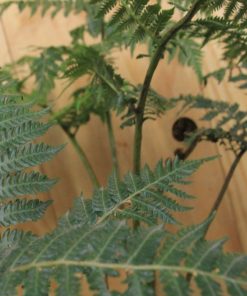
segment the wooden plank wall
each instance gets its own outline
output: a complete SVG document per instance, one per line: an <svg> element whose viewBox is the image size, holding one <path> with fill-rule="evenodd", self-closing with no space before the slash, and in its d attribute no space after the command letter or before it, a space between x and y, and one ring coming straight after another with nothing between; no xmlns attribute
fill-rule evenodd
<svg viewBox="0 0 247 296"><path fill-rule="evenodd" d="M53 20L48 17L43 18L38 15L31 18L28 11L19 14L17 10L12 8L2 16L0 24L0 65L4 64L17 59L27 52L29 45L46 46L68 44L69 40L68 31L80 24L83 19L83 14L66 18L60 15ZM61 181L46 198L54 199L54 205L47 213L42 222L29 224L25 228L30 228L36 232L41 234L54 228L58 217L62 215L71 205L73 198L82 192L89 197L92 190L90 182L72 147L68 144L65 150L53 161L39 168L44 172L53 177L59 177ZM245 157L238 169L216 219L209 233L209 238L217 238L229 235L230 239L227 245L227 249L237 251L247 250L247 198L246 194L247 158ZM192 71L181 67L176 61L168 65L161 61L151 86L165 96L176 96L182 93L203 93L209 97L221 100L238 101L245 110L247 105L245 95L234 86L224 83L220 85L213 81L204 89L200 88ZM223 153L222 158L206 165L193 177L194 184L189 190L199 198L191 203L196 208L192 212L182 215L181 219L187 224L199 222L207 216L232 161L231 153ZM148 163L153 166L161 157L165 159L172 156L175 149L180 146L171 136L171 127L177 116L176 112L171 112L167 116L156 121L145 123L145 132L143 144L143 163ZM109 152L109 146L105 127L97 118L93 117L89 124L81 128L78 137L94 167L101 182L105 184L111 169L111 160ZM114 54L115 61L120 73L134 83L142 83L147 66L147 59L137 60L132 59L127 51ZM114 128L117 139L117 145L122 174L131 169L133 141L133 128L128 128L123 130L119 129L119 119L114 118ZM212 45L207 49L204 67L206 71L211 71L219 66L219 52L216 45ZM223 152L218 146L211 144L200 144L191 157L195 158L217 154ZM69 142L65 135L59 128L55 126L46 137L47 142L54 144ZM56 105L62 106L67 99L68 93L66 92ZM62 87L58 86L50 96L54 99ZM197 120L201 116L192 112L191 117ZM143 48L139 48L137 52L143 52Z"/></svg>

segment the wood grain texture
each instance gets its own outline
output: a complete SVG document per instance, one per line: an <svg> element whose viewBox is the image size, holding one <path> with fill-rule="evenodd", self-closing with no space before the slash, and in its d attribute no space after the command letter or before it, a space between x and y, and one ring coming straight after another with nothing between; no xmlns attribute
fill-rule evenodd
<svg viewBox="0 0 247 296"><path fill-rule="evenodd" d="M0 34L1 50L0 61L1 65L16 59L26 53L30 45L41 46L69 44L69 36L68 31L80 24L84 17L84 14L64 18L61 14L52 20L48 17L42 18L38 15L30 18L28 10L20 14L16 9L9 9L1 19ZM54 228L57 220L71 205L73 198L82 192L89 197L92 190L90 181L73 148L68 144L65 150L61 153L51 162L43 166L41 170L51 176L60 177L60 182L46 198L54 199L54 204L45 216L42 222L29 224L25 226L41 234ZM246 194L247 160L245 156L235 175L221 208L210 230L209 237L216 238L229 235L230 239L227 245L227 249L237 251L247 250L247 238L246 234L247 220L247 199ZM216 145L203 143L192 153L191 158L197 158L221 153L223 157L218 160L207 164L193 177L193 185L189 190L199 198L191 203L196 208L192 212L181 215L181 219L187 224L199 222L205 218L210 210L232 161L231 153L225 153ZM183 68L175 61L168 65L165 61L161 61L151 86L162 95L169 97L176 96L182 93L203 93L209 97L221 100L238 101L246 111L246 96L233 85L223 83L219 85L212 80L204 90L199 87L195 76L191 69ZM145 122L142 157L144 162L153 166L161 158L165 159L173 156L175 149L180 146L171 136L171 127L177 116L176 112L172 112L155 122ZM111 171L111 159L109 151L109 145L105 126L96 117L92 117L90 123L80 129L78 136L80 143L84 148L102 184L106 183L107 177ZM121 175L132 168L133 128L121 130L119 118L114 118L114 130L116 134L119 160L121 165ZM120 73L134 83L142 83L148 62L146 59L139 60L131 59L129 52L125 51L113 54ZM212 45L208 49L205 56L205 71L211 71L219 66L219 51L216 45ZM68 142L67 138L59 127L54 127L45 138L49 143L54 144ZM57 103L58 108L64 105L69 94L65 92L61 99ZM51 94L52 99L60 92L61 84ZM194 112L189 115L198 121L200 114ZM139 47L137 53L142 53L145 48Z"/></svg>

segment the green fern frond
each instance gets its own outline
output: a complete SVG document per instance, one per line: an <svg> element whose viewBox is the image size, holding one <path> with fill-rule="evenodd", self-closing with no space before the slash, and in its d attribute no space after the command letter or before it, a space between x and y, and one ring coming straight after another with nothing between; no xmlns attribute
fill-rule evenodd
<svg viewBox="0 0 247 296"><path fill-rule="evenodd" d="M103 16L112 10L117 4L117 0L104 0L100 2L100 6L98 12L99 15ZM98 1L93 1L93 3L95 3Z"/></svg>
<svg viewBox="0 0 247 296"><path fill-rule="evenodd" d="M61 64L63 61L63 56L66 51L66 47L60 46L62 47L49 47L44 49L42 48L38 48L39 52L39 55L35 57L23 57L17 62L18 66L28 65L30 69L30 74L24 79L26 80L31 77L35 77L35 87L32 92L32 96L36 98L36 102L42 103L46 103L47 97L51 91L55 86L55 80L58 79L61 74L60 69Z"/></svg>
<svg viewBox="0 0 247 296"><path fill-rule="evenodd" d="M48 113L48 109L44 109L38 112L31 112L29 109L25 108L23 109L19 109L15 110L12 112L7 112L0 114L0 130L13 128L28 122L30 122L30 120L34 120L38 119L42 117Z"/></svg>
<svg viewBox="0 0 247 296"><path fill-rule="evenodd" d="M79 89L73 94L74 98L74 101L69 108L70 113L66 111L67 117L64 119L60 116L62 122L69 126L67 119L72 119L72 121L79 123L89 119L90 113L95 113L104 119L105 113L111 108L118 110L122 109L122 104L124 93L125 82L119 74L118 75L112 66L104 57L96 47L77 46L72 50L71 50L64 64L64 77L68 78L72 82L85 75L90 75L91 81L86 87Z"/></svg>
<svg viewBox="0 0 247 296"><path fill-rule="evenodd" d="M27 195L36 194L40 192L46 192L58 181L56 180L50 180L48 177L37 172L34 172L30 173L18 173L15 175L11 175L6 177L0 178L0 199L5 199L12 198L16 197L20 195Z"/></svg>
<svg viewBox="0 0 247 296"><path fill-rule="evenodd" d="M198 19L194 21L195 26L191 34L195 37L203 39L203 43L204 45L211 41L216 39L223 44L223 58L230 63L236 60L237 64L245 60L247 55L246 48L245 44L247 39L245 16L239 21L229 18L225 16L221 17L213 15L210 15L209 17Z"/></svg>
<svg viewBox="0 0 247 296"><path fill-rule="evenodd" d="M175 9L163 10L159 4L149 4L149 0L144 0L138 1L134 0L128 1L121 1L118 4L117 1L105 0L102 4L99 10L99 14L102 16L113 10L114 10L113 14L109 22L108 26L111 31L118 32L128 32L130 36L127 42L134 48L137 43L147 39L147 38L151 38L152 42L156 44L158 43L160 37L160 33L164 30L172 17ZM103 1L93 1L100 4Z"/></svg>
<svg viewBox="0 0 247 296"><path fill-rule="evenodd" d="M6 227L28 221L35 221L41 218L45 212L47 208L51 205L52 201L48 201L30 200L29 201L25 200L21 200L17 199L17 200L10 202L9 203L5 205L0 207L0 225Z"/></svg>
<svg viewBox="0 0 247 296"><path fill-rule="evenodd" d="M201 46L198 43L191 39L187 38L179 40L178 37L174 42L179 49L179 53L178 58L181 64L191 66L195 72L197 76L199 81L202 81L203 77L202 68L202 59L203 55L201 50Z"/></svg>
<svg viewBox="0 0 247 296"><path fill-rule="evenodd" d="M114 174L109 180L108 187L104 189L103 188L96 190L92 198L92 209L98 217L98 221L104 221L111 217L126 218L132 218L133 220L142 221L149 224L155 224L158 219L166 223L177 223L172 214L173 211L186 211L191 208L179 204L176 200L169 198L169 194L182 199L190 199L194 197L176 187L176 185L192 174L207 159L184 162L183 163L177 159L173 162L167 162L165 166L160 160L153 172L146 166L139 177L130 173L126 175L123 182L120 182Z"/></svg>
<svg viewBox="0 0 247 296"><path fill-rule="evenodd" d="M30 121L28 122L20 125L11 129L6 130L1 130L0 133L0 149L2 150L6 150L15 148L30 142L46 133L48 130L52 125L51 123L45 123L45 124L37 122Z"/></svg>
<svg viewBox="0 0 247 296"><path fill-rule="evenodd" d="M5 175L11 174L15 172L19 172L27 168L33 167L52 159L54 155L60 151L65 146L52 147L42 143L38 144L32 144L26 145L20 148L15 148L10 151L8 151L4 154L0 156L0 173L1 177Z"/></svg>
<svg viewBox="0 0 247 296"><path fill-rule="evenodd" d="M7 229L0 233L0 247L1 251L9 247L17 246L21 239L25 238L23 237L31 236L31 234L30 232L26 232L14 229ZM2 255L2 251L1 254ZM2 258L2 256L0 257Z"/></svg>
<svg viewBox="0 0 247 296"><path fill-rule="evenodd" d="M0 224L5 227L8 227L22 222L40 219L51 201L45 202L40 201L36 196L30 200L21 199L21 196L26 196L47 191L55 184L56 180L51 180L46 176L34 171L30 171L31 168L40 164L50 159L61 150L62 146L58 147L51 147L42 143L40 144L31 144L30 142L42 135L47 131L52 124L39 122L40 118L47 114L48 109L32 112L33 102L25 102L20 97L13 95L3 95L0 99L0 146L1 154L0 158L1 162L0 167ZM13 240L18 241L22 234L17 232L14 240L15 232L9 234L9 236L7 231L0 241L1 248L4 243L4 238L13 236ZM9 89L5 86L4 91Z"/></svg>
<svg viewBox="0 0 247 296"><path fill-rule="evenodd" d="M247 285L246 274L246 257L239 255L225 255L222 251L223 241L207 242L201 240L209 221L199 225L183 229L176 235L170 234L160 226L144 228L140 227L136 230L130 229L125 223L113 221L91 225L75 224L69 224L64 221L58 229L52 234L40 239L30 239L22 242L18 249L10 251L9 255L2 259L0 265L0 295L16 295L15 288L23 284L25 295L38 295L49 294L49 288L52 277L57 283L57 288L54 295L79 295L82 287L79 279L81 273L85 276L92 290L100 295L111 295L107 288L104 280L106 275L110 273L117 276L120 271L128 271L127 279L128 289L117 295L132 295L133 291L139 291L139 293L153 281L153 275L156 271L156 278L160 283L167 295L174 296L174 293L181 293L186 286L186 295L192 295L193 291L188 288L188 283L185 278L186 274L192 274L195 283L199 290L200 295L206 296L208 292L213 290L221 293L224 283L228 286L229 295L237 295L233 293L239 291L244 295ZM26 276L22 277L24 271ZM31 279L35 277L35 282Z"/></svg>

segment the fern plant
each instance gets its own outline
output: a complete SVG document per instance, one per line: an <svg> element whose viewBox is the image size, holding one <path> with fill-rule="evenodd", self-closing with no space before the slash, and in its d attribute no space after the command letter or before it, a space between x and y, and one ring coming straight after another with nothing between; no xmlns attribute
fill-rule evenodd
<svg viewBox="0 0 247 296"><path fill-rule="evenodd" d="M6 1L0 4L1 14L15 4L20 11L29 8L31 15L37 13L48 14L55 18L61 10L67 18L76 13L85 12L86 21L70 32L72 42L66 46L35 48L36 55L27 55L1 69L0 84L1 99L0 104L0 200L0 223L2 230L0 244L0 295L6 296L21 293L28 296L64 295L68 296L87 295L88 289L96 295L241 295L247 294L247 256L240 254L225 253L223 247L226 240L207 241L205 236L216 215L235 170L247 149L247 112L240 110L238 103L230 104L209 99L199 95L194 96L183 94L177 98L165 98L151 87L152 78L160 61L164 59L168 62L176 58L183 65L192 67L202 87L211 82L212 77L220 82L227 79L242 89L246 89L247 39L247 6L244 0L187 0L177 1L120 0L58 1L43 0L39 1ZM49 190L56 182L30 169L52 158L63 146L51 147L45 144L32 144L31 142L46 132L54 121L61 127L76 150L90 177L94 188L91 198L81 196L75 199L72 209L60 220L57 228L51 233L40 237L14 229L17 224L40 219L52 201L41 201L35 194ZM191 184L188 179L201 165L216 157L194 160L186 159L202 140L221 144L234 153L235 158L212 208L206 219L196 225L184 226L176 213L185 216L187 211L192 210L194 196L189 193ZM211 128L200 126L185 118L179 119L174 125L173 134L188 144L186 151L177 150L175 160L160 161L153 170L147 165L141 168L141 153L143 128L146 121L162 116L180 104L184 113L188 109L201 109L205 111L202 120L211 122ZM93 168L76 136L81 126L89 122L92 114L97 115L107 128L112 158L113 172L109 178L107 186L102 187ZM120 117L122 128L134 127L135 131L133 151L133 172L126 173L124 178L120 176L116 142L112 124L112 113ZM121 76L110 53L128 47L133 57L150 60L143 84L134 85ZM212 41L221 45L225 66L209 73L204 73L202 68L203 50ZM55 108L56 101L73 85L69 101L62 109ZM51 94L58 80L62 80L65 86L55 99ZM113 289L111 279L122 280L122 289ZM86 44L86 33L96 38L93 44ZM138 43L146 44L146 52L139 53ZM86 83L78 88L76 81L85 77ZM25 91L30 80L34 84L30 92ZM48 124L38 120L45 115L49 117ZM39 111L31 111L35 104Z"/></svg>
<svg viewBox="0 0 247 296"><path fill-rule="evenodd" d="M47 113L47 109L39 111L32 111L33 102L25 102L20 96L14 95L2 95L0 99L1 108L0 109L0 118L1 158L0 173L1 177L0 182L1 186L0 199L1 199L0 210L1 240L0 239L1 250L13 244L22 237L22 233L14 229L17 224L29 221L35 221L41 218L52 201L51 200L43 201L38 198L36 194L47 191L56 183L56 179L50 179L46 176L36 171L30 171L31 168L39 165L50 159L61 150L62 146L54 147L41 143L33 144L33 140L41 136L51 127L51 123L40 122L39 119ZM6 85L2 85L1 92L6 90Z"/></svg>

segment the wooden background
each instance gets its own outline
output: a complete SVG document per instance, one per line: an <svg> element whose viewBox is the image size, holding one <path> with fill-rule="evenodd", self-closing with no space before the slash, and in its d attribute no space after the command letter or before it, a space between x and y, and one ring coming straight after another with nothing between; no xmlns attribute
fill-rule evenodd
<svg viewBox="0 0 247 296"><path fill-rule="evenodd" d="M64 18L62 14L53 19L36 15L31 18L28 10L20 14L17 9L11 8L0 18L0 65L16 60L29 51L28 46L46 46L68 44L70 39L68 31L79 25L84 18L84 14ZM60 177L60 182L46 198L54 199L54 204L41 222L28 224L26 227L40 234L49 231L55 227L57 219L71 206L73 198L82 192L89 197L92 190L90 182L85 171L72 147L68 144L66 148L56 159L40 168L44 172L53 177ZM237 170L221 208L210 230L209 237L214 238L225 236L230 237L226 247L228 250L241 251L247 251L247 198L246 194L247 188L246 180L247 174L247 157L245 156ZM204 165L193 178L193 186L188 190L197 196L198 200L190 202L196 209L180 216L186 224L199 222L205 218L209 212L226 174L233 159L231 153L224 153L217 145L202 143L193 153L191 158L197 158L222 153L222 157L218 160ZM199 87L192 69L182 68L176 61L168 65L164 62L160 63L151 86L160 93L166 96L176 96L182 93L191 93L195 94L202 93L212 98L220 100L237 101L246 109L246 95L233 85L223 83L219 86L215 81L211 81L205 90ZM171 112L166 117L153 122L145 123L143 147L143 163L147 163L152 166L161 158L171 157L176 149L181 145L172 138L171 127L177 116L176 112ZM109 152L109 146L105 126L96 118L92 118L89 124L81 128L78 137L94 167L100 180L104 185L111 170L111 160ZM147 59L137 60L131 59L127 51L114 54L115 61L120 73L134 83L142 83L147 66ZM114 128L116 135L119 160L121 165L121 173L123 174L131 168L133 141L133 128L128 128L123 130L119 129L119 120L114 118ZM204 60L204 71L212 71L220 65L219 50L215 44L207 49ZM51 144L57 144L69 141L59 128L55 127L46 135L46 140ZM66 92L57 103L57 107L62 106L66 100L68 95ZM58 86L50 96L54 99L62 88ZM195 113L190 116L196 120L201 116ZM142 48L138 48L138 53L143 52Z"/></svg>

